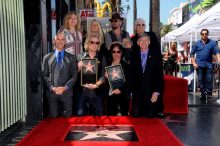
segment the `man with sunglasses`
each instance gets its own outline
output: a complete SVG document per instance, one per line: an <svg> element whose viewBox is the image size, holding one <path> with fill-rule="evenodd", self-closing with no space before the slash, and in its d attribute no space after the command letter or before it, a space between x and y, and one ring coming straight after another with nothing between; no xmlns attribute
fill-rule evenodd
<svg viewBox="0 0 220 146"><path fill-rule="evenodd" d="M121 14L117 13L113 13L112 16L112 18L108 20L112 23L111 24L112 30L107 33L106 32L105 39L105 44L107 49L109 49L109 48L113 41L114 42L123 42L121 41L125 38L130 38L129 33L121 28L123 23L124 18L119 15Z"/></svg>
<svg viewBox="0 0 220 146"><path fill-rule="evenodd" d="M209 100L212 98L213 80L213 65L212 67L213 54L215 58L215 56L217 52L217 45L215 41L208 38L209 32L209 30L207 29L202 29L200 33L201 35L201 40L198 40L193 46L190 54L193 66L197 71L199 84L200 88L201 96L200 100L203 101ZM196 58L195 56L196 53Z"/></svg>
<svg viewBox="0 0 220 146"><path fill-rule="evenodd" d="M84 85L80 85L79 86L81 77L77 82L78 84L78 88L76 91L78 92L76 110L76 115L79 116L84 116L90 114L96 116L100 116L104 115L104 110L103 83L105 80L104 74L105 72L106 60L104 56L98 53L100 49L100 37L96 34L91 34L86 37L85 44L85 52L80 53L77 57L78 63L78 68L79 72L80 72L83 66L87 66L81 61L82 58L93 59L97 59L98 63L98 70L97 77L98 81L95 83L87 83Z"/></svg>
<svg viewBox="0 0 220 146"><path fill-rule="evenodd" d="M135 24L134 29L136 34L131 38L131 39L133 43L133 45L132 49L134 50L139 47L138 46L137 42L139 37L139 36L143 34L143 33L147 33L150 37L150 42L151 40L150 47L151 48L153 48L159 51L160 53L160 44L157 38L155 33L153 32L147 32L145 31L146 27L146 24L144 19L140 18L138 18L135 22Z"/></svg>

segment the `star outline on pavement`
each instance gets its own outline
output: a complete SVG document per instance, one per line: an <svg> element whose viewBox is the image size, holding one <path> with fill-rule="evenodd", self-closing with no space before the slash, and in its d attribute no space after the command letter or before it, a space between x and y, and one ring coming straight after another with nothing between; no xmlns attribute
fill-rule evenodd
<svg viewBox="0 0 220 146"><path fill-rule="evenodd" d="M130 133L134 131L114 131L105 129L103 130L87 131L79 130L73 131L76 132L81 132L85 134L87 134L87 135L80 139L78 140L82 141L86 141L86 140L98 138L103 137L107 138L121 141L125 141L124 139L117 135L118 134Z"/></svg>

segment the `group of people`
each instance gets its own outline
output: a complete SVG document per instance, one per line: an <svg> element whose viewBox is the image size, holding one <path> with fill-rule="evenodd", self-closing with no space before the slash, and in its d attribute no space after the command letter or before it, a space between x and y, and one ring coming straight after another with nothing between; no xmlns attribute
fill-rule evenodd
<svg viewBox="0 0 220 146"><path fill-rule="evenodd" d="M163 102L162 98L163 92L163 67L162 56L156 36L153 32L145 32L146 25L144 20L140 18L135 21L135 27L136 33L131 39L128 32L122 29L123 18L118 13L114 13L109 21L111 22L112 30L108 32L104 35L99 21L95 19L90 22L85 39L83 38L78 27L80 23L78 15L74 12L70 12L65 16L63 25L57 33L54 39L54 51L44 56L42 67L44 82L46 86L47 96L49 107L49 116L54 118L61 115L65 117L91 115L100 116L104 115L115 116L119 114L125 116L130 115L134 117L138 117L143 116L151 118L158 117L163 119ZM81 85L80 82L82 77L81 74L82 69L85 65L82 59L86 59L85 58L98 60L97 66L98 70L96 83L88 83ZM116 89L112 89L109 85L108 80L108 76L105 70L106 66L121 65L125 79L122 85Z"/></svg>

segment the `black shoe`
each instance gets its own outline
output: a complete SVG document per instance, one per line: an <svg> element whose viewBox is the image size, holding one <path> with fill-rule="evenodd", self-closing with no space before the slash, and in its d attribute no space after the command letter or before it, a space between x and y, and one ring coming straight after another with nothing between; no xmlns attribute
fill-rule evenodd
<svg viewBox="0 0 220 146"><path fill-rule="evenodd" d="M200 101L201 100L202 101L206 101L206 95L201 95Z"/></svg>
<svg viewBox="0 0 220 146"><path fill-rule="evenodd" d="M156 117L161 119L165 119L167 117L162 113L158 113Z"/></svg>
<svg viewBox="0 0 220 146"><path fill-rule="evenodd" d="M151 119L156 117L154 113L148 113L147 112L146 117Z"/></svg>
<svg viewBox="0 0 220 146"><path fill-rule="evenodd" d="M207 100L212 100L212 95L207 95Z"/></svg>

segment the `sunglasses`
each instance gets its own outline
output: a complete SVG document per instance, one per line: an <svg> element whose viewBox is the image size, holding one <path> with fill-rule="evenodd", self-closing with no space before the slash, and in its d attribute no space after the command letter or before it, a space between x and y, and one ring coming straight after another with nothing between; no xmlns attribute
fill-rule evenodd
<svg viewBox="0 0 220 146"><path fill-rule="evenodd" d="M112 51L112 53L115 53L120 54L122 52L120 51Z"/></svg>
<svg viewBox="0 0 220 146"><path fill-rule="evenodd" d="M135 26L145 26L145 24L138 24Z"/></svg>
<svg viewBox="0 0 220 146"><path fill-rule="evenodd" d="M207 33L201 33L202 36L207 35L209 34Z"/></svg>
<svg viewBox="0 0 220 146"><path fill-rule="evenodd" d="M99 42L90 41L91 44L94 44L99 45L101 43Z"/></svg>
<svg viewBox="0 0 220 146"><path fill-rule="evenodd" d="M112 20L111 19L111 23L117 23L119 21L116 19Z"/></svg>

